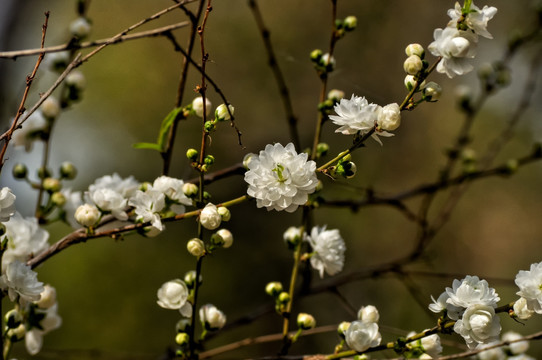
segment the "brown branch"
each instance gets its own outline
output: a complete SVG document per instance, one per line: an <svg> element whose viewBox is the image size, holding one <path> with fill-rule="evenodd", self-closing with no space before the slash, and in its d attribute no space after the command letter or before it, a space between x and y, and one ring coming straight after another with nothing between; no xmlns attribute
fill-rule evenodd
<svg viewBox="0 0 542 360"><path fill-rule="evenodd" d="M12 122L11 126L6 133L4 133L0 139L5 141L0 152L0 173L4 164L4 158L7 148L12 137L13 133L20 125L18 122L19 119L23 114L25 110L25 103L27 99L31 86L36 75L38 69L45 55L43 51L45 39L48 23L49 16L49 12L45 12L45 20L42 26L42 32L40 48L42 50L39 55L31 75L27 76L26 81L26 86L24 91L23 96L14 119Z"/></svg>
<svg viewBox="0 0 542 360"><path fill-rule="evenodd" d="M286 115L287 121L289 127L290 137L296 149L301 149L301 146L299 134L297 127L297 118L294 113L293 107L288 87L277 60L270 38L270 31L265 25L262 15L256 0L249 0L248 2L250 9L251 9L263 41L268 58L268 64L271 69L277 83L280 95Z"/></svg>

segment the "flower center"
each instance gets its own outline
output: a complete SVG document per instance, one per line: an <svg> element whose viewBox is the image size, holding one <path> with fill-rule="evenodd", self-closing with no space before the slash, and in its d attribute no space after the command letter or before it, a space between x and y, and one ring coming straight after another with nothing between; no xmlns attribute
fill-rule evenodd
<svg viewBox="0 0 542 360"><path fill-rule="evenodd" d="M275 168L272 171L276 173L277 175L278 181L281 182L281 183L286 181L288 179L286 178L285 178L283 174L284 168L285 167L280 164L277 164Z"/></svg>

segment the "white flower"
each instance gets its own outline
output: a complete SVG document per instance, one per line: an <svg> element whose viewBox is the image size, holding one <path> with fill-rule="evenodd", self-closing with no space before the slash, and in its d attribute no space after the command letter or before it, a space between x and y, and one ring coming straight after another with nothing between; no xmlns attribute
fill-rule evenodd
<svg viewBox="0 0 542 360"><path fill-rule="evenodd" d="M318 270L321 278L324 276L324 271L329 275L334 275L341 271L344 265L344 255L346 248L344 241L337 229L327 231L325 226L323 227L313 227L310 236L306 236L304 240L309 242L314 252L310 258L311 266L316 270Z"/></svg>
<svg viewBox="0 0 542 360"><path fill-rule="evenodd" d="M155 190L150 186L148 186L145 192L137 190L134 197L130 198L129 205L134 207L136 215L137 215L136 220L145 223L150 222L152 227L158 231L162 231L163 229L159 212L165 207L165 197L163 193Z"/></svg>
<svg viewBox="0 0 542 360"><path fill-rule="evenodd" d="M519 298L519 299L515 301L513 307L514 313L519 319L524 320L528 320L535 313L532 309L531 311L528 307L528 304L526 299L522 297Z"/></svg>
<svg viewBox="0 0 542 360"><path fill-rule="evenodd" d="M441 73L446 73L451 78L457 75L462 75L472 70L473 66L468 62L468 58L473 58L476 53L477 38L474 33L466 31L461 31L454 27L448 27L444 29L435 29L434 34L434 41L427 47L433 55L443 57L437 66L437 71Z"/></svg>
<svg viewBox="0 0 542 360"><path fill-rule="evenodd" d="M62 318L58 315L57 310L57 304L55 304L46 310L36 310L36 312L40 314L45 316L40 322L41 329L37 328L33 328L25 333L25 346L28 352L32 355L36 355L41 350L43 342L43 335L47 334L47 333L60 327L62 323Z"/></svg>
<svg viewBox="0 0 542 360"><path fill-rule="evenodd" d="M0 222L5 222L9 220L15 213L15 202L16 196L12 193L11 189L7 187L3 187L0 191Z"/></svg>
<svg viewBox="0 0 542 360"><path fill-rule="evenodd" d="M225 229L219 229L216 234L220 236L224 242L222 246L224 247L222 248L228 248L232 246L233 242L233 236L231 232L229 230Z"/></svg>
<svg viewBox="0 0 542 360"><path fill-rule="evenodd" d="M48 284L46 284L43 291L40 295L40 299L36 302L36 305L41 309L48 309L52 307L52 306L56 304L56 289Z"/></svg>
<svg viewBox="0 0 542 360"><path fill-rule="evenodd" d="M495 308L500 299L498 295L495 291L495 289L489 287L487 281L481 280L476 276L467 276L462 280L453 280L453 288L446 288L446 292L448 295L447 303L453 306L461 308L467 308L472 305L479 304ZM453 315L449 314L452 319L457 320L457 318L452 317Z"/></svg>
<svg viewBox="0 0 542 360"><path fill-rule="evenodd" d="M101 216L101 213L97 207L93 205L89 204L80 205L75 211L74 216L76 222L86 227L90 227L96 225L99 220Z"/></svg>
<svg viewBox="0 0 542 360"><path fill-rule="evenodd" d="M534 311L539 314L542 314L542 262L532 264L529 271L519 271L514 281L521 291L516 294L526 299L528 309Z"/></svg>
<svg viewBox="0 0 542 360"><path fill-rule="evenodd" d="M89 197L96 206L102 211L107 212L111 212L112 215L119 220L124 221L128 219L128 215L126 214L125 209L127 205L127 200L119 193L111 189L105 188L101 188L89 193Z"/></svg>
<svg viewBox="0 0 542 360"><path fill-rule="evenodd" d="M174 279L163 284L157 292L158 301L157 302L159 306L166 309L179 310L182 315L186 317L191 317L192 309L192 305L188 301L189 291L187 286L181 279Z"/></svg>
<svg viewBox="0 0 542 360"><path fill-rule="evenodd" d="M401 121L400 106L396 103L392 103L380 108L380 111L378 111L377 123L379 128L379 130L392 131L396 129L400 126Z"/></svg>
<svg viewBox="0 0 542 360"><path fill-rule="evenodd" d="M440 338L438 334L432 334L421 339L420 342L424 352L431 356L431 358L438 358L440 354L441 354L443 349L441 343Z"/></svg>
<svg viewBox="0 0 542 360"><path fill-rule="evenodd" d="M9 297L12 302L16 300L18 295L20 296L20 300L28 302L40 300L40 295L44 290L43 283L37 280L37 273L33 271L30 267L17 260L9 264L8 264L4 274L0 278L0 288L5 289L7 288Z"/></svg>
<svg viewBox="0 0 542 360"><path fill-rule="evenodd" d="M200 320L206 329L211 330L216 330L220 329L225 325L226 321L226 317L224 313L211 304L206 304L201 307L199 313Z"/></svg>
<svg viewBox="0 0 542 360"><path fill-rule="evenodd" d="M8 239L7 248L2 257L2 267L5 269L8 264L16 260L24 262L32 255L36 255L47 249L49 245L48 243L49 233L39 226L36 218L28 218L24 219L19 213L15 213L13 217L9 221L5 223L6 229L6 235Z"/></svg>
<svg viewBox="0 0 542 360"><path fill-rule="evenodd" d="M293 144L290 143L284 147L278 143L274 145L268 145L257 155L253 155L247 165L249 170L245 174L244 180L249 184L247 194L257 199L257 207L265 207L270 210L293 212L301 205L305 204L308 199L308 195L314 192L318 183L316 175L316 164L313 160L308 161L307 153L297 154Z"/></svg>
<svg viewBox="0 0 542 360"><path fill-rule="evenodd" d="M335 131L347 135L352 135L359 132L362 136L363 135L374 129L378 121L378 115L381 109L379 105L373 103L369 104L365 98L352 95L351 99L342 99L335 105L334 109L337 115L330 115L329 117L335 125L341 126ZM382 144L378 136L383 136L388 137L394 135L385 131L377 131L371 135L373 139Z"/></svg>
<svg viewBox="0 0 542 360"><path fill-rule="evenodd" d="M487 30L487 25L488 21L492 19L497 12L497 8L485 6L480 10L473 2L470 7L470 12L466 16L464 20L465 24L478 35L482 36L491 40L493 37ZM450 27L458 26L457 25L458 20L462 17L462 7L457 1L454 9L449 9L448 14L451 19L448 25Z"/></svg>
<svg viewBox="0 0 542 360"><path fill-rule="evenodd" d="M231 112L232 116L234 113L234 108L231 104L226 107L226 105L225 104L221 104L216 108L215 112L215 116L218 120L219 121L224 121L229 120L231 119L230 112ZM229 109L230 113L228 110Z"/></svg>
<svg viewBox="0 0 542 360"><path fill-rule="evenodd" d="M16 130L13 135L14 145L17 147L24 146L26 152L28 152L32 149L33 141L38 138L37 134L44 130L47 126L47 122L40 110L36 111L29 117L26 120L22 125L22 127Z"/></svg>
<svg viewBox="0 0 542 360"><path fill-rule="evenodd" d="M495 313L494 307L482 304L474 304L467 308L464 313L462 319L458 320L457 321L454 326L454 331L462 336L465 340L469 348L472 349L479 344L486 344L498 340L501 329L499 318Z"/></svg>
<svg viewBox="0 0 542 360"><path fill-rule="evenodd" d="M345 336L346 342L350 348L358 352L362 352L372 347L378 346L381 341L381 335L379 332L379 328L377 324L373 322L353 321L350 325L346 331Z"/></svg>
<svg viewBox="0 0 542 360"><path fill-rule="evenodd" d="M83 205L82 197L82 193L79 191L75 191L75 192L70 189L62 189L61 192L66 200L63 207L65 214L65 220L74 228L79 228L79 224L75 218L75 212L79 206Z"/></svg>
<svg viewBox="0 0 542 360"><path fill-rule="evenodd" d="M182 180L165 176L161 176L156 178L152 186L154 190L162 192L167 198L175 203L171 208L177 214L184 213L185 209L184 205L192 205L192 200L186 196L183 190L185 184Z"/></svg>
<svg viewBox="0 0 542 360"><path fill-rule="evenodd" d="M366 322L372 322L377 323L379 319L379 313L376 307L372 305L367 305L369 306L362 306L357 315L359 320Z"/></svg>
<svg viewBox="0 0 542 360"><path fill-rule="evenodd" d="M523 338L524 337L520 334L512 331L508 331L502 335L501 340L504 341L513 342L507 347L509 348L511 353L515 355L518 355L526 352L529 348L529 342L525 340L526 341L516 341Z"/></svg>
<svg viewBox="0 0 542 360"><path fill-rule="evenodd" d="M71 23L69 27L70 32L72 35L77 37L81 39L86 37L90 34L91 28L91 26L87 19L83 17L80 17L71 22Z"/></svg>
<svg viewBox="0 0 542 360"><path fill-rule="evenodd" d="M101 177L95 180L94 184L89 186L89 194L99 189L110 189L122 195L124 198L128 198L132 196L138 188L140 184L131 176L127 178L122 178L116 173L112 174Z"/></svg>
<svg viewBox="0 0 542 360"><path fill-rule="evenodd" d="M478 355L479 360L503 360L507 359L507 357L504 351L501 347L498 347L490 349L480 352ZM476 350L481 349L497 344L499 342L489 342L491 343L476 346Z"/></svg>
<svg viewBox="0 0 542 360"><path fill-rule="evenodd" d="M302 228L300 227L291 226L284 232L283 237L284 241L289 245L294 245L294 246L300 242L302 238L303 234L302 232Z"/></svg>
<svg viewBox="0 0 542 360"><path fill-rule="evenodd" d="M213 230L219 227L222 220L221 216L218 212L217 208L213 203L208 203L201 211L199 218L201 225L205 228L209 230Z"/></svg>
<svg viewBox="0 0 542 360"><path fill-rule="evenodd" d="M65 81L67 85L72 87L77 90L81 91L85 89L86 85L86 80L84 75L81 71L75 70L69 73L66 77Z"/></svg>
<svg viewBox="0 0 542 360"><path fill-rule="evenodd" d="M203 117L203 100L201 96L198 96L193 100L192 104L192 108L195 113L197 117ZM212 104L207 97L205 98L205 106L206 116L210 115Z"/></svg>
<svg viewBox="0 0 542 360"><path fill-rule="evenodd" d="M49 96L48 98L44 100L40 107L41 111L43 115L46 119L54 119L58 117L60 113L61 109L59 101L54 97L53 96Z"/></svg>
<svg viewBox="0 0 542 360"><path fill-rule="evenodd" d="M428 306L431 311L435 313L439 313L447 309L447 300L449 297L446 291L441 294L437 300L436 301L432 295L431 298L433 302L433 303Z"/></svg>

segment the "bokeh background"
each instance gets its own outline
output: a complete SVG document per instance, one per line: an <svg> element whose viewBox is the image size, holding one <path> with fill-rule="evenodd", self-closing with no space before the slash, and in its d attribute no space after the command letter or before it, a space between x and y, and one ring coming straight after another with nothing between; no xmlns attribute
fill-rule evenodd
<svg viewBox="0 0 542 360"><path fill-rule="evenodd" d="M195 267L195 260L186 252L186 241L196 234L194 220L167 224L167 231L154 239L133 235L122 241L99 239L71 247L38 267L40 280L56 286L63 326L45 337L44 349L36 358L51 359L158 359L172 346L179 313L156 306L156 290L166 281L180 277ZM165 38L149 38L108 47L81 67L88 84L83 99L61 115L54 130L50 165L55 170L64 161L75 162L80 175L63 186L82 191L98 177L116 172L124 177L133 175L140 181L151 181L161 173L161 158L156 152L132 149L134 142L154 142L161 120L174 106L182 58ZM541 191L542 168L539 163L526 166L510 178L495 177L476 182L462 199L452 217L427 250L425 261L410 268L444 274L475 275L490 279L504 302L515 301L514 277L518 271L542 260ZM214 0L205 35L209 73L235 107L236 123L243 133L243 147L238 145L235 130L221 123L208 152L216 156L215 170L240 162L246 153L260 151L267 143L289 143L285 115L254 19L245 0ZM412 0L342 1L338 1L338 18L356 15L359 27L337 43L335 54L337 65L329 80L329 86L383 105L402 101L406 93L403 84L404 47L413 41L427 46L432 40L433 29L447 25L446 11L455 1ZM441 100L403 115L403 123L392 138L385 139L383 147L372 141L353 155L359 172L346 186L324 179L328 199L361 198L360 188L370 187L390 195L434 180L445 161L444 150L451 145L464 117L456 108L455 90L458 85L469 85L476 95L478 80L475 72L452 80L438 73L430 77L444 88ZM213 303L224 311L231 322L272 302L263 289L268 280L288 283L293 258L282 242L283 230L299 223L302 215L268 212L251 202L232 208L232 220L226 225L236 237L233 248L217 252L204 262L200 303ZM307 56L314 48L326 49L329 41L331 3L323 0L259 0L260 7L291 94L304 146L311 145L320 83ZM348 247L344 274L396 259L411 252L417 234L415 225L395 209L380 206L358 210L323 208L315 212L315 223L340 229ZM406 286L394 275L349 283L339 289L355 308L372 303L380 309L384 341L435 325L435 319L414 300ZM2 1L0 5L0 51L39 47L44 11L51 11L46 45L65 43L68 25L75 17L75 1L57 0ZM503 128L519 101L528 66L539 46L530 46L510 63L512 83L488 102L475 123L471 148L480 153ZM495 40L481 39L475 65L500 58L510 37L518 31L527 32L537 21L530 1L491 0L486 3L500 9L488 27ZM173 3L165 0L92 0L88 14L93 23L91 39L107 38ZM36 58L20 58L15 61L0 59L0 119L4 130L15 113L23 91L25 77L32 69ZM10 177L10 168L17 162L24 162L33 172L41 160L42 145L36 143L31 153L11 148L0 182L16 191L18 211L29 217L35 207L36 193ZM541 93L537 87L532 106L525 114L514 138L497 162L524 155L542 135L540 123ZM321 326L354 319L333 294L322 294L299 299L293 310L313 313ZM199 146L200 122L192 118L179 126L171 175L185 179L195 177L184 155L187 148ZM272 312L249 324L225 331L207 343L209 349L247 337L281 332L280 318ZM333 332L304 338L292 348L292 353L331 353L338 339ZM246 193L243 177L235 176L208 186L215 204ZM438 296L454 279L416 276L417 292L429 304L431 295ZM227 360L276 354L278 343L251 346L219 357ZM347 147L352 139L335 133L333 124L325 124L323 140L330 144L332 155ZM541 329L542 320L535 317L523 325L501 316L502 328L528 334ZM42 67L27 104L31 104L56 78ZM184 20L185 14L179 9L139 29L146 30ZM190 102L201 77L191 70L184 104ZM71 231L65 224L49 226L51 244ZM541 344L533 343L529 355L542 358ZM185 44L189 29L174 31L181 44ZM13 353L19 358L30 358L19 343ZM222 101L211 89L208 94L215 107ZM419 196L406 203L414 210L419 205ZM447 341L463 343L458 336L444 336ZM394 357L390 351L376 357ZM314 285L322 281L314 274Z"/></svg>

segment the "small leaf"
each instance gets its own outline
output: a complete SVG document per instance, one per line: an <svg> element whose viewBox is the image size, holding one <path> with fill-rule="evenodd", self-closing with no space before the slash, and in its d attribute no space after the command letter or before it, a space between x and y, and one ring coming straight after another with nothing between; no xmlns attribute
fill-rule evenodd
<svg viewBox="0 0 542 360"><path fill-rule="evenodd" d="M142 142L140 143L136 143L132 145L134 148L139 149L145 149L156 150L160 152L162 151L162 149L158 144L152 143L148 143Z"/></svg>

